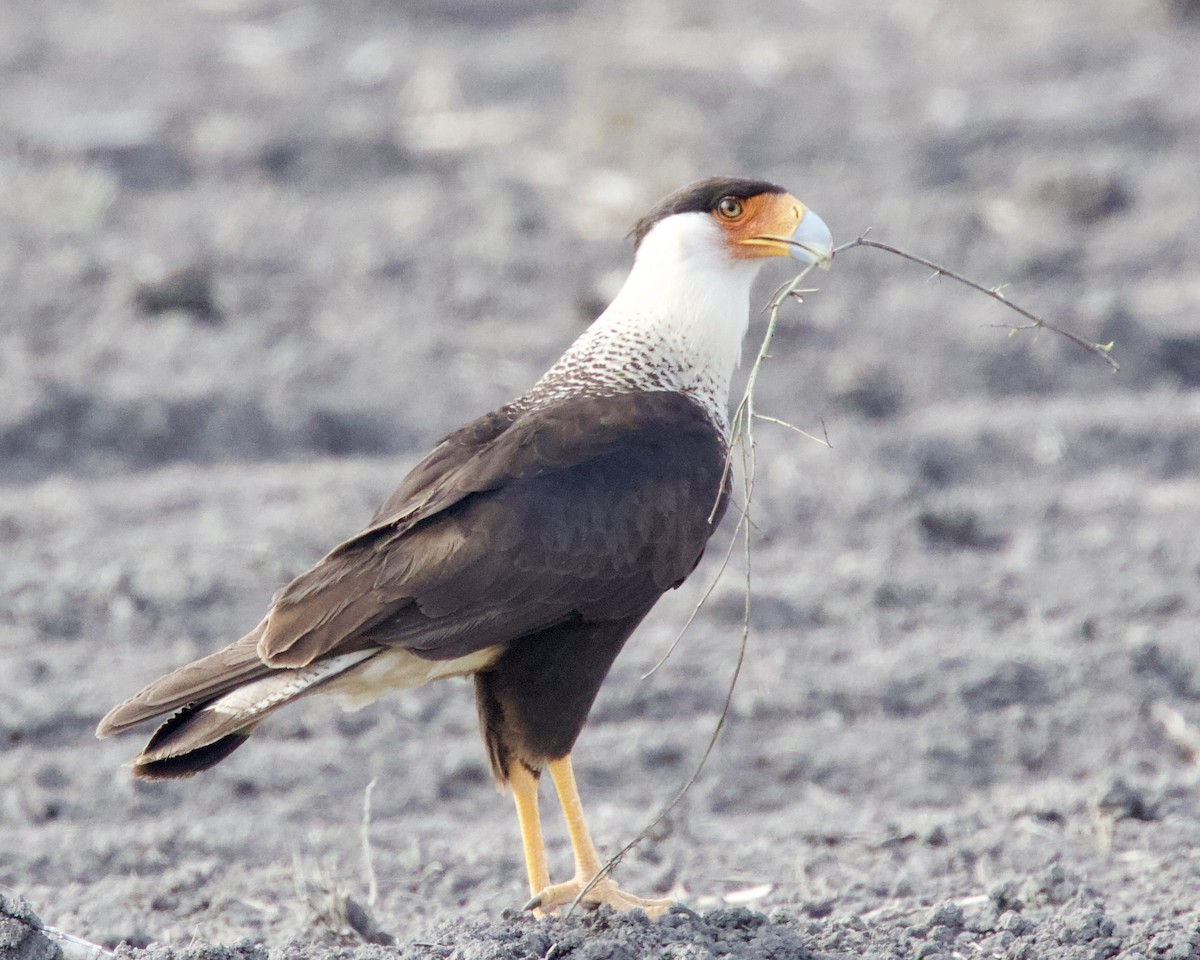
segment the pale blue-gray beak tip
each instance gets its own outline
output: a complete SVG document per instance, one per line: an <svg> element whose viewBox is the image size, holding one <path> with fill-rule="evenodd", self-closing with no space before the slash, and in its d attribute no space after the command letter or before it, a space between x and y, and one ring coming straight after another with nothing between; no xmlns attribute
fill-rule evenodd
<svg viewBox="0 0 1200 960"><path fill-rule="evenodd" d="M803 216L789 240L789 252L792 257L804 263L817 266L822 269L829 269L832 260L833 242L830 230L820 216L810 209L806 209Z"/></svg>

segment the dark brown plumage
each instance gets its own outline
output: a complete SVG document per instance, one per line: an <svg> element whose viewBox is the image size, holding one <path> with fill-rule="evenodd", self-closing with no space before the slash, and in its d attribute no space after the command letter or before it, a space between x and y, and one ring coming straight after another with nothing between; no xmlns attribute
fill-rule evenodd
<svg viewBox="0 0 1200 960"><path fill-rule="evenodd" d="M228 691L283 667L301 668L327 657L395 646L431 660L451 660L497 646L500 658L476 678L482 701L506 707L504 721L480 707L495 776L503 782L513 757L537 767L570 750L606 671L626 638L663 592L681 582L695 566L725 505L721 487L725 444L698 404L679 393L658 392L574 398L522 415L501 409L451 434L410 474L363 532L338 546L313 568L279 591L263 624L233 647L167 676L109 714L100 729L103 736L186 705L186 713L167 722L136 763L139 776L186 776L223 758L246 738L183 763L180 756L153 759L168 744L197 750L233 733L236 716L201 716L202 708ZM530 694L524 704L506 675L510 670L530 674L526 641L543 652L562 645L553 698Z"/></svg>
<svg viewBox="0 0 1200 960"><path fill-rule="evenodd" d="M535 905L546 910L571 900L600 867L578 806L568 757L605 676L625 641L665 591L679 585L696 567L728 501L724 402L747 316L749 283L762 257L803 253L812 263L829 254L828 230L781 188L758 181L723 179L702 182L667 198L635 227L638 259L623 294L528 394L448 435L411 471L366 527L276 593L264 621L229 647L168 674L107 714L96 731L103 737L169 714L133 763L134 774L147 780L186 777L217 763L243 743L262 718L292 700L318 692L339 692L360 704L393 690L456 675L473 675L483 736L494 777L514 789ZM536 777L548 767L560 794L577 859L576 880L549 888L536 809ZM634 899L605 879L588 898L617 906L661 910L666 902Z"/></svg>

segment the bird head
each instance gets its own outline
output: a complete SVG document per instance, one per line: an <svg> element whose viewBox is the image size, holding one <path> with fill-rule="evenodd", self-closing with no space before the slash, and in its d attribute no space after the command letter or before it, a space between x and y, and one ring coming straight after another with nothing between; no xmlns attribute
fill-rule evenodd
<svg viewBox="0 0 1200 960"><path fill-rule="evenodd" d="M754 261L769 257L789 257L827 270L832 258L832 239L829 229L819 216L781 187L766 181L720 177L703 180L686 186L665 198L636 224L633 232L636 252L651 234L670 234L672 242L685 250L690 245L711 254L715 248L723 258L732 261Z"/></svg>
<svg viewBox="0 0 1200 960"><path fill-rule="evenodd" d="M749 298L757 270L771 257L787 257L810 266L827 266L832 257L832 235L823 220L783 188L768 182L738 178L713 178L691 184L669 195L634 225L635 257L630 273L611 304L540 381L528 397L554 397L587 391L676 390L686 393L703 406L724 435L728 429L726 408L732 375L740 360L743 339L749 325Z"/></svg>

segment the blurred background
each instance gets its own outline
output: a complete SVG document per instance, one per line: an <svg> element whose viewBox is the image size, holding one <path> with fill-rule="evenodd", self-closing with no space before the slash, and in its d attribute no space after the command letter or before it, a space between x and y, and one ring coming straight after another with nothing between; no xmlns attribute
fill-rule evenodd
<svg viewBox="0 0 1200 960"><path fill-rule="evenodd" d="M1174 337L1196 294L1177 279L1196 221L1197 16L1189 3L1006 2L985 7L936 2L542 2L535 0L324 4L239 2L26 4L7 0L0 38L4 293L0 451L5 475L27 478L59 469L115 469L169 462L393 452L426 444L453 422L519 393L611 296L628 261L627 229L662 193L716 172L775 178L820 212L843 241L865 231L974 272L1099 340L1119 339L1129 363L1117 389L1146 374L1200 381L1195 343L1146 370L1132 353L1141 326ZM1057 343L1000 346L975 317L1014 320L943 284L927 290L912 269L881 255L856 252L828 279L821 309L804 318L831 338L849 330L872 344L835 360L817 343L797 357L795 410L816 409L834 392L871 394L870 404L922 402L940 391L1047 389L1075 373L1104 392L1115 388L1080 355L1064 370ZM932 352L944 360L933 383L900 384L899 357ZM417 397L445 416L413 411Z"/></svg>

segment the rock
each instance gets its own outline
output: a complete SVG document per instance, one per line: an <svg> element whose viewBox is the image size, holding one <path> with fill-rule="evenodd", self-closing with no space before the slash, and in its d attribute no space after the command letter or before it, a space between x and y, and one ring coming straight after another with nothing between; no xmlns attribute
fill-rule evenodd
<svg viewBox="0 0 1200 960"><path fill-rule="evenodd" d="M142 314L156 315L173 310L183 311L191 315L195 320L206 323L214 323L223 319L215 303L212 266L207 263L197 262L180 266L139 282L133 292L133 303Z"/></svg>
<svg viewBox="0 0 1200 960"><path fill-rule="evenodd" d="M19 897L9 897L0 891L0 956L5 960L62 960L62 949L44 933L44 926L27 901Z"/></svg>
<svg viewBox="0 0 1200 960"><path fill-rule="evenodd" d="M1003 547L1008 540L1005 536L993 533L984 529L977 514L968 510L959 509L942 511L928 510L921 513L917 519L919 527L929 542L936 545L967 549L994 551Z"/></svg>

